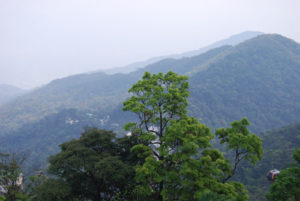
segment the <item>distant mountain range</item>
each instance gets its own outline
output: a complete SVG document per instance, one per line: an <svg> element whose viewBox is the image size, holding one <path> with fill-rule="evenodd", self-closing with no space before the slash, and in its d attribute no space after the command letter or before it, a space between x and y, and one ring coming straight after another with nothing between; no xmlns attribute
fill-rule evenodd
<svg viewBox="0 0 300 201"><path fill-rule="evenodd" d="M190 57L202 54L212 49L220 47L225 45L229 45L233 46L238 44L242 42L255 37L264 33L260 32L254 31L246 31L239 34L234 35L228 38L214 43L208 46L201 48L197 50L190 51L179 54L175 54L157 57L146 60L147 61L136 62L132 64L125 66L117 68L109 69L103 71L108 74L123 73L129 73L141 68L143 68L149 65L157 62L161 60L169 58L178 59L186 57Z"/></svg>
<svg viewBox="0 0 300 201"><path fill-rule="evenodd" d="M102 72L77 75L61 79L55 80L49 84L35 90L31 93L20 98L2 107L0 105L0 128L1 124L5 127L2 133L8 130L15 129L28 122L32 122L40 119L47 115L65 108L72 108L100 110L109 110L121 102L127 95L127 91L131 84L138 79L139 79L144 71L149 69L153 72L160 72L163 64L169 60L163 59L167 56L151 59L147 62L137 63L132 65L138 68L143 67L147 64L154 63L158 60L163 60L157 64L159 65L154 64L153 70L150 66L148 68L140 70L126 76L117 74L110 76L106 75ZM170 55L174 58L179 58L191 55L199 54L205 52L205 51L224 44L236 44L262 33L260 32L251 32L247 31L233 36L229 38L215 43L207 47L177 55ZM166 71L172 67L169 65L182 65L175 63L180 62L178 59L173 59L171 64L167 64L170 66L163 66ZM215 54L213 53L220 50L214 50L205 56L200 58L200 60L205 61L207 56ZM188 58L184 58L181 62L190 62ZM118 94L122 98L120 99L114 97ZM82 94L88 95L85 97L80 97ZM196 64L197 62L197 56L191 60L195 59ZM128 68L124 67L123 70ZM184 73L184 71L179 73Z"/></svg>
<svg viewBox="0 0 300 201"><path fill-rule="evenodd" d="M0 84L0 105L1 105L8 102L17 97L21 95L22 95L28 91L26 90L24 90L14 86L4 84Z"/></svg>
<svg viewBox="0 0 300 201"><path fill-rule="evenodd" d="M0 108L0 120L1 135L18 128L27 123L37 121L52 113L58 112L63 109L74 109L100 112L107 115L117 111L121 116L125 115L121 110L121 103L129 96L127 91L134 82L141 78L143 72L148 71L154 73L172 71L190 76L191 95L190 100L190 113L212 127L226 126L230 121L247 116L252 123L252 130L257 131L262 131L297 121L300 117L300 94L299 90L300 82L300 44L276 34L273 35L261 35L234 46L223 46L196 56L179 59L165 59L150 65L144 68L128 74L117 74L109 75L102 73L83 74L56 80L47 85L14 100Z"/></svg>

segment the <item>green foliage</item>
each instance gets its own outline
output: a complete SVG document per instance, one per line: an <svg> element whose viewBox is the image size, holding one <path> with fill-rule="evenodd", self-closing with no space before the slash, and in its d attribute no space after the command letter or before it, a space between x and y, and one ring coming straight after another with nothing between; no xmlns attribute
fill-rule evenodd
<svg viewBox="0 0 300 201"><path fill-rule="evenodd" d="M136 158L130 154L129 149L134 142L134 138L129 138L117 139L111 131L92 129L87 129L78 140L72 140L61 145L61 152L54 156L50 157L49 161L50 163L49 172L61 178L69 187L62 192L63 196L70 196L74 198L97 200L108 200L115 199L115 196L122 195L123 200L127 196L132 196L128 194L134 183L133 179L135 172L132 164L136 164ZM44 182L39 188L46 189L48 185L54 185L51 183ZM52 182L57 182L53 180L49 180Z"/></svg>
<svg viewBox="0 0 300 201"><path fill-rule="evenodd" d="M5 190L4 195L6 199L4 200L9 201L14 201L18 199L21 200L25 200L24 196L26 197L22 192L23 180L23 175L21 167L21 165L25 158L23 156L17 157L16 154L4 154L0 153L0 184Z"/></svg>
<svg viewBox="0 0 300 201"><path fill-rule="evenodd" d="M143 79L134 84L129 91L133 94L129 99L124 102L124 110L133 112L138 116L140 121L137 123L129 123L124 127L128 130L131 129L132 134L138 137L140 144L134 146L131 150L136 153L144 162L136 166L136 175L135 179L138 184L136 188L141 189L149 197L153 200L201 200L206 193L211 192L230 199L241 201L248 200L247 192L242 184L235 182L226 182L229 178L225 178L226 174L232 176L239 162L244 159L252 161L254 163L261 159L262 151L262 144L260 139L253 134L250 134L246 127L249 123L247 119L244 119L240 122L232 122L232 128L224 129L220 129L217 133L229 147L237 152L237 162L232 171L228 160L226 160L219 150L212 149L210 142L213 138L209 128L194 118L187 116L186 108L188 104L186 99L189 95L188 90L187 78L184 76L179 76L171 71L164 75L160 72L158 75L147 73L144 74Z"/></svg>
<svg viewBox="0 0 300 201"><path fill-rule="evenodd" d="M33 194L30 200L35 201L54 201L52 200L59 201L64 201L68 200L71 201L76 200L72 198L71 191L71 187L68 185L69 184L61 179L47 179L46 181L36 187L32 193Z"/></svg>
<svg viewBox="0 0 300 201"><path fill-rule="evenodd" d="M270 191L266 196L268 200L273 201L299 201L300 199L300 150L296 150L294 153L294 159L298 162L298 166L296 165L293 166L281 171L279 175L276 177L275 181L271 186Z"/></svg>
<svg viewBox="0 0 300 201"><path fill-rule="evenodd" d="M218 129L214 132L220 141L221 144L226 143L227 151L232 150L234 154L233 168L231 172L228 176L223 179L226 181L232 177L235 173L237 167L240 162L244 160L249 161L255 165L257 161L261 160L263 151L262 146L262 142L260 138L254 134L250 134L250 133L247 127L250 125L249 121L245 118L240 121L235 121L231 123L231 127Z"/></svg>
<svg viewBox="0 0 300 201"><path fill-rule="evenodd" d="M28 181L25 187L25 191L28 196L31 199L36 197L39 192L38 193L36 189L46 181L47 181L47 177L45 176L43 172L39 172L42 174L33 175L28 177Z"/></svg>
<svg viewBox="0 0 300 201"><path fill-rule="evenodd" d="M28 195L22 192L18 192L16 195L16 200L14 201L28 201L29 198Z"/></svg>
<svg viewBox="0 0 300 201"><path fill-rule="evenodd" d="M234 199L230 198L232 197L221 195L216 193L210 192L206 192L208 193L204 193L201 197L200 200L203 201L234 201Z"/></svg>
<svg viewBox="0 0 300 201"><path fill-rule="evenodd" d="M142 132L143 136L141 140L150 141L155 139L155 135L162 137L162 135L169 123L169 119L175 119L182 118L186 113L187 100L185 99L189 96L188 87L187 76L177 76L174 72L169 72L164 75L162 73L156 74L145 73L142 79L132 86L129 92L133 94L130 98L123 103L124 104L123 111L131 111L137 114L141 121L139 126L130 123L125 126L126 129L132 128L132 126L136 126L136 129L142 129L147 132ZM154 131L155 127L159 127L157 131ZM136 132L140 130L132 130Z"/></svg>

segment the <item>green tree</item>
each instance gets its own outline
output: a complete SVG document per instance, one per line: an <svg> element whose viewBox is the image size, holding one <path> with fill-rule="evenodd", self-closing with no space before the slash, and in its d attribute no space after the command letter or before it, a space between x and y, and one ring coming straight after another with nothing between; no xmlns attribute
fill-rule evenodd
<svg viewBox="0 0 300 201"><path fill-rule="evenodd" d="M293 156L295 160L296 160L298 164L296 166L296 164L286 169L281 171L279 175L276 177L275 181L271 186L269 193L266 196L268 200L273 201L300 201L300 149L299 149L295 151Z"/></svg>
<svg viewBox="0 0 300 201"><path fill-rule="evenodd" d="M71 191L71 187L69 186L67 182L66 182L61 179L47 179L47 180L40 184L34 188L31 197L30 201L54 201L52 200L59 201L66 201L66 200L70 201L74 201L77 199L74 199Z"/></svg>
<svg viewBox="0 0 300 201"><path fill-rule="evenodd" d="M129 99L125 101L123 110L134 112L140 120L136 123L129 123L125 125L125 130L131 130L132 134L138 137L140 143L132 148L132 152L136 153L144 162L136 167L136 174L137 188L143 192L150 200L202 200L203 196L208 193L215 193L219 195L223 195L230 199L239 200L243 201L249 199L243 185L237 182L228 182L225 176L232 175L232 169L230 163L222 154L219 150L211 148L210 140L214 137L209 128L192 117L188 117L186 108L188 104L187 99L189 95L187 77L178 75L172 72L163 75L162 73L156 74L145 73L142 79L132 86L129 91L132 95ZM254 138L259 141L252 143L261 150L261 142L258 138ZM235 138L231 138L225 142L230 143L230 149ZM243 143L238 149L244 148ZM258 160L262 156L257 156ZM238 131L235 135L239 135ZM249 147L244 147L248 150Z"/></svg>
<svg viewBox="0 0 300 201"><path fill-rule="evenodd" d="M129 189L134 185L134 177L135 173L133 163L135 163L135 158L131 156L128 146L131 147L130 143L134 143L134 139L126 137L122 139L116 139L114 132L95 129L87 129L78 140L72 140L61 145L61 152L54 156L50 157L49 161L50 163L49 172L59 177L63 181L57 180L50 180L42 184L39 188L42 190L56 182L62 185L62 181L66 183L71 189L66 189L61 193L64 197L67 196L66 192L70 192L73 198L85 200L102 201L115 199L116 196L120 197L120 192L123 197L128 196ZM44 193L52 193L47 191Z"/></svg>
<svg viewBox="0 0 300 201"><path fill-rule="evenodd" d="M23 163L25 159L25 155L18 155L14 153L12 154L6 154L0 153L0 184L3 188L5 190L4 195L6 199L5 200L9 201L24 200L26 196L23 193L23 176L21 164Z"/></svg>
<svg viewBox="0 0 300 201"><path fill-rule="evenodd" d="M263 151L262 146L262 142L260 138L254 134L251 134L247 127L251 124L249 122L245 117L240 121L235 121L231 123L231 127L227 128L216 129L215 133L219 140L221 144L225 143L226 145L227 151L233 151L234 158L233 163L233 167L231 171L228 175L224 177L223 182L228 181L235 173L237 168L241 161L246 160L250 162L255 165L257 161L261 160Z"/></svg>

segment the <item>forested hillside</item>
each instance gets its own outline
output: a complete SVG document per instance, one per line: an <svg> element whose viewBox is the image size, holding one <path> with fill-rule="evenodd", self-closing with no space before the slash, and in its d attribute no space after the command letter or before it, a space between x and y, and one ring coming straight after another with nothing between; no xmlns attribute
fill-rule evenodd
<svg viewBox="0 0 300 201"><path fill-rule="evenodd" d="M234 47L224 56L209 64L205 71L200 72L191 76L190 80L191 86L191 111L193 115L202 119L202 121L214 127L226 126L226 122L241 118L245 116L252 122L252 130L259 132L271 129L295 122L300 119L300 45L291 40L278 35L262 35Z"/></svg>
<svg viewBox="0 0 300 201"><path fill-rule="evenodd" d="M128 97L128 90L131 85L140 78L145 71L156 72L166 72L169 70L182 74L209 61L230 48L230 46L223 46L225 47L218 48L198 56L176 60L177 59L166 59L149 66L145 68L127 75L121 74L108 75L104 73L83 74L69 77L63 79L55 80L49 84L26 95L19 98L0 108L0 128L2 128L0 135L20 127L21 125L32 122L37 121L50 114L58 112L63 109L68 108L75 108L81 110L91 110L95 112L103 112L110 113L121 107L122 101ZM124 115L119 110L119 116Z"/></svg>
<svg viewBox="0 0 300 201"><path fill-rule="evenodd" d="M0 107L0 120L1 118L0 126L2 130L0 135L16 129L27 123L35 122L50 114L56 113L61 110L74 108L82 110L91 110L97 112L111 111L120 104L120 102L128 96L127 91L129 87L137 78L134 74L125 76L121 74L111 75L107 75L103 73L97 73L93 74L86 74L74 76L62 79L56 80L47 85L10 102Z"/></svg>

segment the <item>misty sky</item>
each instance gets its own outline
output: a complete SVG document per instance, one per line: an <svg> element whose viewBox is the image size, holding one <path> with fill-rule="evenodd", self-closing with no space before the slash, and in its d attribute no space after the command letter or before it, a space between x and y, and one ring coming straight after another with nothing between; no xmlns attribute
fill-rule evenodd
<svg viewBox="0 0 300 201"><path fill-rule="evenodd" d="M135 62L158 56L198 49L217 41L247 30L260 31L267 33L278 33L300 42L300 0L294 0L163 0L0 0L0 82L26 88L34 87L48 82L52 79L78 73L122 66Z"/></svg>

